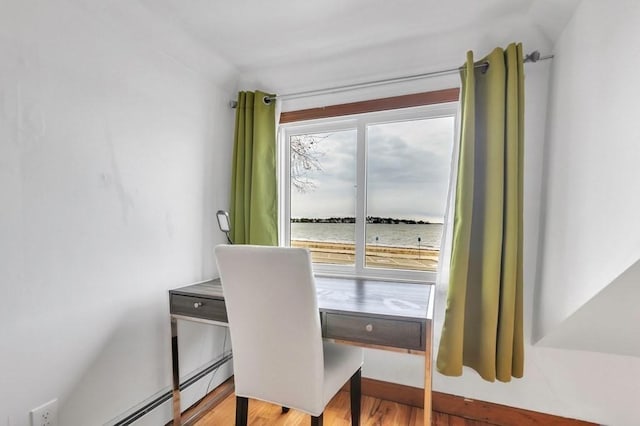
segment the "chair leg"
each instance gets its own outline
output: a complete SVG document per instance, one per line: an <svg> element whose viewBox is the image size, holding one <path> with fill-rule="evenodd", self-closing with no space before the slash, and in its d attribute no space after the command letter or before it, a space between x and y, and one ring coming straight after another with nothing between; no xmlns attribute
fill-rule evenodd
<svg viewBox="0 0 640 426"><path fill-rule="evenodd" d="M236 415L235 426L247 426L248 416L248 398L236 396Z"/></svg>
<svg viewBox="0 0 640 426"><path fill-rule="evenodd" d="M358 369L350 379L350 394L351 416L351 423L353 426L360 425L361 403L361 369Z"/></svg>
<svg viewBox="0 0 640 426"><path fill-rule="evenodd" d="M318 417L312 416L311 417L311 426L323 426L323 413L321 413Z"/></svg>

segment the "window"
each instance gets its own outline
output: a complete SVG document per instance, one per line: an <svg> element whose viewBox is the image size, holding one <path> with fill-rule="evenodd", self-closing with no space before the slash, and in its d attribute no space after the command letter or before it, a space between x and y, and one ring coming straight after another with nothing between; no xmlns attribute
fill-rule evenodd
<svg viewBox="0 0 640 426"><path fill-rule="evenodd" d="M293 122L281 125L280 148L280 238L282 244L310 248L316 272L354 275L434 280L437 267L449 183L457 104L452 102Z"/></svg>

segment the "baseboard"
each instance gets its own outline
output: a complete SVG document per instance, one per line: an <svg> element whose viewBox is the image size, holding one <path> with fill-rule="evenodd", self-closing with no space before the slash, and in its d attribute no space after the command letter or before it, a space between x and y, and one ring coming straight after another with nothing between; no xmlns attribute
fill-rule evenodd
<svg viewBox="0 0 640 426"><path fill-rule="evenodd" d="M571 426L598 426L595 423L569 418L493 403L437 392L432 392L432 405L434 411L445 413L487 422L502 426L517 425Z"/></svg>
<svg viewBox="0 0 640 426"><path fill-rule="evenodd" d="M208 412L214 408L230 395L234 392L235 386L234 387L233 375L224 382L219 385L199 401L194 404L181 414L182 424L185 426L191 426ZM170 425L174 422L169 422L168 425Z"/></svg>
<svg viewBox="0 0 640 426"><path fill-rule="evenodd" d="M377 380L363 377L361 380L361 394L376 398L416 407L423 408L424 404L423 389L394 383ZM349 381L343 386L343 390L350 391Z"/></svg>
<svg viewBox="0 0 640 426"><path fill-rule="evenodd" d="M432 392L432 407L433 411L502 426L509 426L516 425L520 426L529 425L560 426L597 426L594 423L578 420L487 402L439 392ZM362 394L407 405L423 408L424 404L423 397L423 389L414 387L366 378L362 378ZM345 385L345 390L348 390L348 385Z"/></svg>
<svg viewBox="0 0 640 426"><path fill-rule="evenodd" d="M173 395L172 386L167 386L166 388L151 396L144 401L104 424L110 426L127 426L132 424L172 399ZM181 391L187 388L216 370L221 366L232 359L231 351L223 354L218 358L188 374L185 378L179 385Z"/></svg>

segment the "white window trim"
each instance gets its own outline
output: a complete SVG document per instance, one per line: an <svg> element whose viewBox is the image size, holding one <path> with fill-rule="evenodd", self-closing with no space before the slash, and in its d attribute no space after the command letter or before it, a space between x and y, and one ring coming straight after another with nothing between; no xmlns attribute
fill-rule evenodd
<svg viewBox="0 0 640 426"><path fill-rule="evenodd" d="M423 283L436 283L437 272L374 268L364 267L364 257L361 252L365 246L366 167L366 125L419 119L445 117L454 117L454 146L457 136L459 114L458 102L444 103L384 111L366 113L349 116L325 118L281 124L278 129L277 150L278 201L279 213L278 224L280 245L287 247L290 243L290 204L291 196L290 167L289 163L290 153L288 141L290 136L310 133L357 129L356 161L357 165L356 177L357 193L355 243L356 248L355 265L313 264L315 274L322 275L387 279ZM444 233L441 238L439 265L442 260L442 245ZM451 178L448 184L451 185Z"/></svg>

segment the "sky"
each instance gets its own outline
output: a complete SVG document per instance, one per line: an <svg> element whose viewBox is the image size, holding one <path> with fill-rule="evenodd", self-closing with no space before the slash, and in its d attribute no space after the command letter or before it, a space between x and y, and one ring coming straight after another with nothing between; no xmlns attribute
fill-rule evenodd
<svg viewBox="0 0 640 426"><path fill-rule="evenodd" d="M372 124L367 127L367 216L390 217L402 219L427 220L434 222L443 222L450 175L454 128L454 117L434 118L390 123ZM292 187L291 194L291 218L355 217L356 177L356 129L319 134L316 153L322 170L310 173L306 176L316 186L301 193Z"/></svg>

